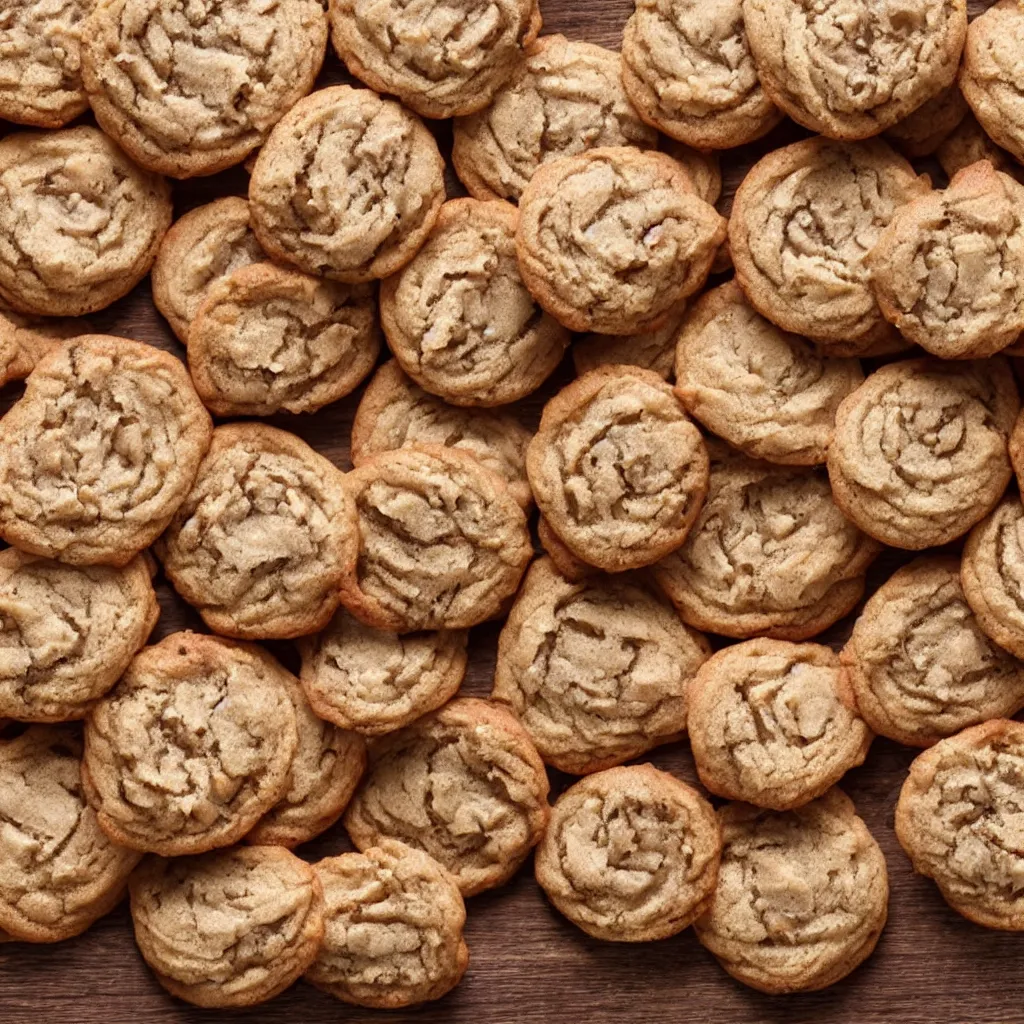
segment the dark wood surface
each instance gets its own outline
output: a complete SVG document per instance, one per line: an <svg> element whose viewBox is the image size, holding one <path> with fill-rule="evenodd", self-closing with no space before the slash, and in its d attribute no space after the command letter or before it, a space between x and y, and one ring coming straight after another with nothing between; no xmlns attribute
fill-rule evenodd
<svg viewBox="0 0 1024 1024"><path fill-rule="evenodd" d="M197 1010L166 995L151 977L135 948L124 905L80 938L54 946L0 945L0 1024L165 1024L233 1019L251 1022L313 1024L330 1021L461 1022L468 1024L666 1024L678 1022L865 1022L993 1024L1024 1021L1024 937L974 927L945 906L932 883L914 875L892 832L893 806L915 751L876 739L865 765L842 782L886 854L892 891L889 923L874 955L850 977L823 993L767 998L729 979L689 931L668 941L633 946L597 942L588 938L547 906L528 864L508 886L469 900L467 935L472 961L461 987L438 1003L410 1012L376 1013L346 1006L302 983L264 1006L233 1014ZM617 48L633 0L541 0L546 30ZM153 307L148 281L116 305L91 319L98 330L151 342L181 355L183 351ZM311 417L277 417L273 422L300 435L343 468L348 469L348 434L359 393ZM175 185L176 214L222 194L245 194L246 175L239 169L208 179ZM464 692L484 696L490 689L497 629L489 625L473 630L471 666ZM759 154L805 133L785 123L767 141L722 156L727 196ZM162 615L154 639L181 628L202 628L199 619L160 580ZM655 752L650 761L695 783L688 745L683 743ZM350 848L340 826L299 851L311 860ZM877 586L905 558L890 552L873 568L869 587ZM571 375L567 365L523 413L534 418L542 400ZM322 81L342 81L345 72L331 55ZM823 638L838 647L849 630L849 619ZM294 668L294 654L288 644L271 644L275 653ZM16 386L0 394L2 409L18 395ZM444 149L451 145L448 126L437 130ZM565 777L552 777L556 794L567 784ZM988 3L972 2L975 13Z"/></svg>

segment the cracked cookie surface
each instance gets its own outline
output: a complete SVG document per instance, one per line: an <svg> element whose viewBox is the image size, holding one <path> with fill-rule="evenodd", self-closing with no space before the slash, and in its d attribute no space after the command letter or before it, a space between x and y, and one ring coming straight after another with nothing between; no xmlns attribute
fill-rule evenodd
<svg viewBox="0 0 1024 1024"><path fill-rule="evenodd" d="M62 341L90 331L89 323L81 318L51 318L22 314L14 311L0 300L0 386L27 377L44 355Z"/></svg>
<svg viewBox="0 0 1024 1024"><path fill-rule="evenodd" d="M969 109L957 84L953 83L917 108L885 132L885 137L909 159L933 155L939 148L956 130L967 114Z"/></svg>
<svg viewBox="0 0 1024 1024"><path fill-rule="evenodd" d="M685 304L672 313L664 325L653 330L631 335L606 335L591 333L575 339L571 347L571 352L577 375L581 376L600 367L617 365L624 366L633 366L656 373L665 380L672 380L675 360L676 340L686 309Z"/></svg>

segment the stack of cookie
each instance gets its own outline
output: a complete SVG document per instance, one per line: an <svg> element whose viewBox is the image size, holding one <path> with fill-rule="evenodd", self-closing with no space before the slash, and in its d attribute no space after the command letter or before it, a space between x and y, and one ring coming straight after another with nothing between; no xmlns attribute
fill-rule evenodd
<svg viewBox="0 0 1024 1024"><path fill-rule="evenodd" d="M201 1007L245 1006L273 997L301 976L347 1003L392 1009L444 996L467 970L464 899L507 882L536 848L535 877L556 909L591 937L625 943L663 938L689 928L737 980L770 993L820 988L842 979L872 952L887 918L888 881L883 853L837 783L866 757L875 733L922 749L895 808L898 840L956 910L988 927L1024 930L1024 726L1010 720L1024 700L1024 508L1011 482L1024 476L1024 419L1008 359L1024 330L1024 78L1010 41L1024 38L1024 7L1002 0L968 26L965 0L913 0L897 15L868 0L826 6L802 0L637 0L619 53L540 31L535 0L449 0L431 5L305 0L101 0L92 7L19 0L1 29L0 116L43 129L0 139L0 380L28 379L0 434L0 718L20 723L0 734L0 938L49 943L81 933L129 892L137 944L163 986ZM151 273L153 299L188 356L92 331L79 317L104 310ZM351 429L349 472L261 416L316 413L364 385ZM741 183L726 221L717 153L763 138L787 116L816 134L763 154ZM172 218L170 178L210 175L247 161L249 188ZM501 619L491 699L461 696L472 627ZM147 646L159 615L153 576L159 569L209 632L174 632ZM699 782L719 802L637 758L688 735ZM341 821L356 850L310 864L292 851ZM922 553L863 602L867 569L886 547ZM425 119L454 118L452 163L469 196L448 199L445 162ZM314 87L330 39L357 85ZM935 155L951 180L937 189L907 161ZM814 638L857 611L841 653ZM257 644L295 640L296 675ZM548 769L581 777L550 806ZM520 403L546 387L536 431ZM550 386L570 347L576 378ZM97 124L63 127L90 106Z"/></svg>

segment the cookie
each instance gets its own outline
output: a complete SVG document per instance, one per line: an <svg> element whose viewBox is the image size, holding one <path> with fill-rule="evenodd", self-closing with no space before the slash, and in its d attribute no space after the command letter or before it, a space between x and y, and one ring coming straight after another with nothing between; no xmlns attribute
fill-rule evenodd
<svg viewBox="0 0 1024 1024"><path fill-rule="evenodd" d="M280 122L260 151L249 182L250 213L258 240L269 255L308 273L350 283L360 283L392 274L408 262L429 236L445 197L444 163L433 137L421 121L395 102L385 100L368 90L336 85L316 92L297 103ZM297 204L296 194L311 197Z"/></svg>
<svg viewBox="0 0 1024 1024"><path fill-rule="evenodd" d="M612 768L579 781L563 793L552 809L550 824L536 853L536 879L557 910L593 938L621 942L652 941L679 933L704 912L715 888L721 850L721 834L711 805L691 787L649 764Z"/></svg>
<svg viewBox="0 0 1024 1024"><path fill-rule="evenodd" d="M212 425L181 362L168 353L137 341L102 335L84 335L59 344L38 363L21 398L0 422L0 537L23 550L76 565L105 564L123 566L160 535L187 494L211 439Z"/></svg>
<svg viewBox="0 0 1024 1024"><path fill-rule="evenodd" d="M468 632L464 630L445 630L401 635L365 626L342 608L322 632L298 642L302 659L301 680L309 703L316 715L342 728L372 736L394 731L446 703L459 689L466 673Z"/></svg>
<svg viewBox="0 0 1024 1024"><path fill-rule="evenodd" d="M383 5L362 0L330 0L329 13L332 43L349 72L375 91L394 95L423 117L444 118L474 113L487 105L498 88L509 79L541 28L541 13L536 0L501 0L485 4L470 0L449 0L427 8L394 0Z"/></svg>
<svg viewBox="0 0 1024 1024"><path fill-rule="evenodd" d="M563 577L573 582L578 582L601 575L601 570L579 559L561 540L549 524L544 515L539 515L537 522L538 539L545 553L551 560L554 566Z"/></svg>
<svg viewBox="0 0 1024 1024"><path fill-rule="evenodd" d="M653 566L654 577L678 609L684 621L695 628L739 639L761 636L794 641L810 639L853 610L864 592L864 574L881 547L847 519L836 505L824 472L807 467L784 467L753 460L717 444L709 445L711 464L708 497L683 547Z"/></svg>
<svg viewBox="0 0 1024 1024"><path fill-rule="evenodd" d="M688 682L711 651L704 637L684 625L668 602L635 579L599 576L576 583L562 576L548 558L532 564L499 638L492 699L507 704L526 729L545 763L571 774L587 774L623 763L659 745L680 739L686 726Z"/></svg>
<svg viewBox="0 0 1024 1024"><path fill-rule="evenodd" d="M961 585L959 560L954 557L925 556L896 571L869 599L857 619L842 655L860 712L874 732L910 746L926 747L963 729L992 718L1010 717L1024 706L1024 666L986 636L967 601Z"/></svg>
<svg viewBox="0 0 1024 1024"><path fill-rule="evenodd" d="M910 160L933 155L962 122L969 109L957 84L952 83L884 132L886 139L894 145Z"/></svg>
<svg viewBox="0 0 1024 1024"><path fill-rule="evenodd" d="M385 452L363 463L346 476L346 484L358 513L360 545L358 563L341 585L341 601L353 615L371 627L398 632L466 628L498 615L517 588L533 550L524 514L502 479L463 450L434 446Z"/></svg>
<svg viewBox="0 0 1024 1024"><path fill-rule="evenodd" d="M672 137L696 147L719 150L750 142L768 133L784 116L761 87L745 30L742 0L719 0L711 5L703 0L639 0L624 29L622 47L624 87L644 120Z"/></svg>
<svg viewBox="0 0 1024 1024"><path fill-rule="evenodd" d="M601 148L542 165L521 195L516 245L523 280L541 306L572 331L630 335L662 326L676 306L703 285L726 230L726 221L708 204L695 195L682 167L666 155L621 147Z"/></svg>
<svg viewBox="0 0 1024 1024"><path fill-rule="evenodd" d="M166 180L135 167L110 139L92 127L84 125L62 131L13 133L0 141L0 299L22 314L73 316L99 311L128 293L149 271L162 238L171 223L170 193Z"/></svg>
<svg viewBox="0 0 1024 1024"><path fill-rule="evenodd" d="M1019 884L1024 862L1016 836L1022 810L1020 778L1024 772L1024 723L998 719L973 727L938 743L914 759L895 808L896 835L917 872L933 879L951 907L972 922L991 928L1013 931L1024 931L1024 897Z"/></svg>
<svg viewBox="0 0 1024 1024"><path fill-rule="evenodd" d="M896 10L869 0L850 0L844 4L819 3L814 0L743 0L743 12L749 43L762 87L769 98L798 123L831 138L856 140L871 137L892 126L955 80L967 30L967 0L909 0Z"/></svg>
<svg viewBox="0 0 1024 1024"><path fill-rule="evenodd" d="M131 848L168 857L199 853L238 841L288 793L298 738L287 673L260 648L206 635L180 631L139 652L116 687L93 708L86 722L84 771L89 802L96 810L101 827L113 840Z"/></svg>
<svg viewBox="0 0 1024 1024"><path fill-rule="evenodd" d="M381 1009L397 1009L437 999L459 984L469 962L469 952L462 935L467 913L455 880L441 865L422 852L391 840L385 840L361 853L348 853L318 861L313 867L324 889L326 930L320 951L305 975L307 981L348 1004Z"/></svg>
<svg viewBox="0 0 1024 1024"><path fill-rule="evenodd" d="M901 361L880 368L842 402L837 413L835 437L828 453L828 470L837 505L865 532L890 546L913 550L944 544L964 534L995 507L1012 476L1006 443L1020 404L1012 374L1004 359L949 364L927 359Z"/></svg>
<svg viewBox="0 0 1024 1024"><path fill-rule="evenodd" d="M653 372L622 366L610 366L595 370L571 383L548 402L527 453L527 471L537 504L550 527L577 558L610 572L647 566L682 545L700 510L708 485L708 458L703 439L669 386Z"/></svg>
<svg viewBox="0 0 1024 1024"><path fill-rule="evenodd" d="M582 336L574 340L571 350L573 361L577 374L581 376L600 367L619 365L636 367L654 372L665 380L671 380L673 376L677 335L687 307L683 302L662 326L653 330L631 335L605 335L593 333Z"/></svg>
<svg viewBox="0 0 1024 1024"><path fill-rule="evenodd" d="M715 151L695 148L673 139L667 139L662 149L682 166L689 178L694 192L707 203L714 206L722 196L722 178L719 154Z"/></svg>
<svg viewBox="0 0 1024 1024"><path fill-rule="evenodd" d="M1024 186L982 161L956 173L946 190L933 191L898 209L868 255L872 286L882 312L906 338L942 359L978 358L992 355L1014 341L1024 328L1024 225L1020 212L1024 199Z"/></svg>
<svg viewBox="0 0 1024 1024"><path fill-rule="evenodd" d="M245 847L170 860L151 856L134 872L130 884L132 920L138 949L162 986L173 995L195 1005L210 1008L246 1007L268 1000L288 988L314 960L326 929L323 890L313 868L281 847Z"/></svg>
<svg viewBox="0 0 1024 1024"><path fill-rule="evenodd" d="M854 145L814 137L773 151L756 163L743 180L736 193L729 222L729 242L737 280L755 309L782 329L814 339L831 355L858 355L880 345L900 347L894 328L885 320L871 290L867 256L898 207L928 191L926 180L918 179L910 164L879 139Z"/></svg>
<svg viewBox="0 0 1024 1024"><path fill-rule="evenodd" d="M832 438L837 407L864 379L859 363L853 359L829 358L799 337L775 326L756 312L734 280L704 294L684 316L676 349L676 394L687 409L706 428L751 457L788 465L824 464Z"/></svg>
<svg viewBox="0 0 1024 1024"><path fill-rule="evenodd" d="M266 416L279 412L310 413L351 393L371 371L381 348L373 286L345 284L314 277L267 262L242 267L211 285L189 328L188 364L198 395L217 416Z"/></svg>
<svg viewBox="0 0 1024 1024"><path fill-rule="evenodd" d="M532 435L513 413L497 410L458 408L423 390L406 375L394 359L378 368L364 391L352 423L350 453L353 464L358 467L382 452L424 445L443 445L466 451L504 479L517 503L527 511L534 501L526 474L526 449Z"/></svg>
<svg viewBox="0 0 1024 1024"><path fill-rule="evenodd" d="M991 140L972 113L968 112L954 131L942 142L935 154L947 176L951 178L959 171L981 160L988 160L996 170L1010 175L1020 182L1024 177L1024 170L1014 158Z"/></svg>
<svg viewBox="0 0 1024 1024"><path fill-rule="evenodd" d="M779 813L736 803L724 806L717 812L723 835L723 851L715 895L709 911L693 924L697 937L731 976L754 989L772 994L819 990L840 981L873 952L886 921L889 889L885 857L848 797L834 788L820 798L797 809Z"/></svg>
<svg viewBox="0 0 1024 1024"><path fill-rule="evenodd" d="M0 817L4 822L0 835L0 936L21 941L46 943L61 941L79 934L115 907L122 897L128 877L140 855L114 843L100 829L94 812L85 801L81 777L82 740L78 729L34 726L13 739L0 738Z"/></svg>
<svg viewBox="0 0 1024 1024"><path fill-rule="evenodd" d="M83 29L82 72L91 107L101 127L141 166L179 178L208 175L237 164L264 141L273 126L312 86L325 56L328 31L326 15L318 0L283 0L259 9L242 0L97 0Z"/></svg>
<svg viewBox="0 0 1024 1024"><path fill-rule="evenodd" d="M569 342L569 332L537 305L523 281L516 258L517 211L511 204L462 198L445 202L425 245L402 270L382 282L380 296L381 321L391 349L404 371L424 389L457 405L492 406L510 403L536 390L558 365Z"/></svg>
<svg viewBox="0 0 1024 1024"><path fill-rule="evenodd" d="M339 605L339 587L354 569L359 548L354 508L345 490L344 474L294 435L259 423L233 423L218 427L191 489L155 549L171 582L184 599L197 608L207 625L218 633L247 639L290 638L315 632L326 625Z"/></svg>
<svg viewBox="0 0 1024 1024"><path fill-rule="evenodd" d="M497 91L489 106L477 113L454 120L452 159L457 174L471 195L480 200L504 199L516 202L537 169L546 162L602 146L634 146L644 149L657 147L658 133L641 120L622 87L620 54L593 44L548 34L529 46L509 81Z"/></svg>
<svg viewBox="0 0 1024 1024"><path fill-rule="evenodd" d="M22 380L30 374L40 359L61 341L91 331L86 320L74 318L45 318L17 313L0 301L0 387L14 380Z"/></svg>
<svg viewBox="0 0 1024 1024"><path fill-rule="evenodd" d="M178 339L187 345L190 324L213 284L241 268L266 259L252 230L248 202L240 197L228 196L191 210L174 222L162 240L152 270L151 280L154 304L167 320Z"/></svg>
<svg viewBox="0 0 1024 1024"><path fill-rule="evenodd" d="M410 725L377 741L370 748L369 773L345 813L344 825L355 846L363 852L387 839L396 839L433 857L452 874L464 898L500 885L510 878L543 835L549 816L548 781L543 764L527 733L510 712L498 705L473 698L458 698Z"/></svg>

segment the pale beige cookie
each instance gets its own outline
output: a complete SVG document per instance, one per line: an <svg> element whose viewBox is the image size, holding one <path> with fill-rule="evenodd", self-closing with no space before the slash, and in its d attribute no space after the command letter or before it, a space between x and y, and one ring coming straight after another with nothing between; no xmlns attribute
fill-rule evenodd
<svg viewBox="0 0 1024 1024"><path fill-rule="evenodd" d="M78 935L116 906L123 896L128 876L138 861L139 854L113 843L99 827L94 811L86 803L81 776L82 740L78 729L34 726L13 739L0 739L0 911L0 937L29 942L56 942Z"/></svg>
<svg viewBox="0 0 1024 1024"><path fill-rule="evenodd" d="M885 857L848 797L835 787L818 800L781 814L734 802L717 811L723 834L723 851L716 890L710 910L694 924L697 937L732 977L757 990L773 994L820 990L843 979L873 952L886 921L889 889Z"/></svg>
<svg viewBox="0 0 1024 1024"><path fill-rule="evenodd" d="M512 412L456 407L423 390L406 375L394 359L378 368L364 391L352 424L350 444L352 463L359 466L382 452L424 445L443 445L466 451L504 479L516 501L526 510L534 503L525 468L527 446L532 435Z"/></svg>
<svg viewBox="0 0 1024 1024"><path fill-rule="evenodd" d="M457 693L466 673L468 630L454 630L401 634L370 628L341 608L323 632L298 642L302 658L301 681L311 707L318 716L343 728L371 736L391 732L440 707Z"/></svg>
<svg viewBox="0 0 1024 1024"><path fill-rule="evenodd" d="M517 210L509 204L464 198L446 201L425 244L404 268L382 282L380 296L381 321L391 349L404 371L424 389L457 405L494 406L513 402L536 390L558 365L569 342L569 332L551 316L541 310L523 282L516 257Z"/></svg>
<svg viewBox="0 0 1024 1024"><path fill-rule="evenodd" d="M1008 153L991 140L972 113L968 112L957 127L937 149L936 156L947 176L951 178L959 171L981 160L988 160L996 170L1010 175L1020 182L1024 177L1024 168Z"/></svg>
<svg viewBox="0 0 1024 1024"><path fill-rule="evenodd" d="M793 119L812 130L837 139L865 139L889 128L955 80L967 29L967 0L904 0L896 7L873 0L845 0L841 3L812 0L743 0L743 12L750 46L764 92Z"/></svg>
<svg viewBox="0 0 1024 1024"><path fill-rule="evenodd" d="M719 154L712 150L695 148L673 139L666 139L662 149L681 165L689 177L694 192L708 203L714 206L722 196L722 175Z"/></svg>
<svg viewBox="0 0 1024 1024"><path fill-rule="evenodd" d="M577 374L581 376L600 367L616 365L637 367L656 373L665 380L671 380L673 376L677 335L685 314L686 304L682 303L662 326L653 330L631 335L605 335L592 333L576 338L572 344L571 353Z"/></svg>
<svg viewBox="0 0 1024 1024"><path fill-rule="evenodd" d="M806 640L818 634L852 610L864 592L864 574L881 548L845 517L834 502L825 473L811 468L785 467L752 460L719 444L709 445L711 464L708 497L683 547L654 566L654 576L689 626L740 639L761 635L790 641Z"/></svg>
<svg viewBox="0 0 1024 1024"><path fill-rule="evenodd" d="M326 929L321 949L305 976L306 980L348 1004L380 1009L397 1009L439 999L459 983L470 960L463 933L466 917L464 902L452 875L425 853L393 840L384 840L361 853L348 853L318 861L313 867L324 889Z"/></svg>
<svg viewBox="0 0 1024 1024"><path fill-rule="evenodd" d="M162 238L171 223L170 191L164 179L136 168L113 142L93 127L84 125L62 131L13 133L0 141L0 299L22 314L73 316L101 310L126 294L149 272Z"/></svg>
<svg viewBox="0 0 1024 1024"><path fill-rule="evenodd" d="M84 768L88 796L104 831L122 845L168 857L198 853L238 841L288 793L298 740L295 715L289 692L289 674L260 648L206 635L179 631L137 654L117 686L94 707L86 723Z"/></svg>
<svg viewBox="0 0 1024 1024"><path fill-rule="evenodd" d="M679 332L676 353L676 393L689 412L706 428L750 456L781 464L810 465L823 463L833 435L836 411L841 401L865 379L857 360L826 357L801 338L777 327L754 310L734 280L704 294L687 312Z"/></svg>
<svg viewBox="0 0 1024 1024"><path fill-rule="evenodd" d="M636 146L644 149L657 147L658 133L642 121L625 94L621 80L621 63L619 53L588 43L550 34L542 37L527 48L525 59L519 64L511 79L499 89L488 107L475 114L455 120L452 159L457 174L472 196L484 200L500 198L516 202L537 168L549 161L601 146Z"/></svg>
<svg viewBox="0 0 1024 1024"><path fill-rule="evenodd" d="M868 534L891 546L914 550L944 544L964 534L996 505L1013 475L1006 444L1020 405L1009 364L998 358L956 364L924 359L892 363L877 370L838 407L835 437L828 453L829 476L837 504Z"/></svg>
<svg viewBox="0 0 1024 1024"><path fill-rule="evenodd" d="M624 87L644 120L673 137L693 146L719 150L757 140L782 120L784 116L762 89L744 28L742 0L637 0L634 12L625 25L622 46Z"/></svg>
<svg viewBox="0 0 1024 1024"><path fill-rule="evenodd" d="M704 637L685 626L669 603L634 578L599 576L576 583L563 577L548 558L535 562L526 577L499 638L492 699L507 704L526 729L546 764L573 774L589 774L639 756L654 747L681 738L687 722L687 684L711 650Z"/></svg>
<svg viewBox="0 0 1024 1024"><path fill-rule="evenodd" d="M899 570L870 597L856 622L842 655L860 712L874 732L908 745L923 747L985 720L1011 716L1024 706L1024 666L986 636L965 597L960 578L960 562L954 557L924 556Z"/></svg>
<svg viewBox="0 0 1024 1024"><path fill-rule="evenodd" d="M342 584L341 599L349 611L367 625L396 632L466 628L498 615L515 591L533 551L524 513L502 479L465 451L432 445L383 453L363 463L346 476L346 485L355 504L359 523L360 545L358 563Z"/></svg>
<svg viewBox="0 0 1024 1024"><path fill-rule="evenodd" d="M552 528L544 516L540 515L537 522L537 534L542 548L560 574L572 582L579 582L592 577L601 575L601 570L579 559L561 540Z"/></svg>
<svg viewBox="0 0 1024 1024"><path fill-rule="evenodd" d="M940 742L914 759L894 812L896 835L917 872L933 879L952 908L978 925L1010 931L1024 931L1024 897L1020 884L1024 863L1019 834L1024 805L1021 779L1024 774L1024 724L998 718L973 727Z"/></svg>
<svg viewBox="0 0 1024 1024"><path fill-rule="evenodd" d="M910 159L933 155L956 130L968 113L969 108L957 84L954 82L925 102L884 133L886 138Z"/></svg>
<svg viewBox="0 0 1024 1024"><path fill-rule="evenodd" d="M313 85L326 53L328 29L326 15L318 0L282 0L256 8L246 0L97 0L83 29L82 72L91 107L101 127L141 166L180 178L211 174L238 163L265 140L272 127Z"/></svg>
<svg viewBox="0 0 1024 1024"><path fill-rule="evenodd" d="M715 888L721 851L721 832L711 805L690 786L649 764L612 768L581 780L564 792L552 808L550 824L537 851L535 868L537 881L558 910L589 935L607 941L638 942L666 938L683 930L706 910Z"/></svg>
<svg viewBox="0 0 1024 1024"><path fill-rule="evenodd" d="M42 357L63 340L85 333L90 333L90 325L86 320L75 318L46 318L18 313L8 307L0 299L0 386L27 377Z"/></svg>
<svg viewBox="0 0 1024 1024"><path fill-rule="evenodd" d="M362 852L386 839L396 839L431 855L453 875L464 897L501 885L511 877L544 833L550 811L547 801L549 786L544 766L525 730L509 711L496 704L472 698L459 698L371 745L369 773L345 813L344 824L353 842Z"/></svg>
<svg viewBox="0 0 1024 1024"><path fill-rule="evenodd" d="M423 123L397 103L383 99L368 90L336 85L316 92L297 103L281 121L261 149L250 178L249 197L253 227L262 246L273 258L292 264L307 273L352 283L363 282L393 274L410 260L429 235L445 197L444 163L433 137ZM296 194L310 197L305 202L295 202Z"/></svg>
<svg viewBox="0 0 1024 1024"><path fill-rule="evenodd" d="M381 347L374 290L370 284L351 285L313 277L266 262L245 266L211 284L189 328L188 364L198 395L216 416L267 416L278 412L311 413L349 394L372 371Z"/></svg>
<svg viewBox="0 0 1024 1024"><path fill-rule="evenodd" d="M137 341L102 335L84 335L56 345L37 365L22 397L0 421L0 537L26 551L73 564L126 564L160 535L187 494L211 439L212 425L181 362L168 353Z"/></svg>
<svg viewBox="0 0 1024 1024"><path fill-rule="evenodd" d="M132 918L137 946L161 985L176 997L205 1008L248 1007L275 997L299 978L316 957L326 928L323 890L313 867L279 846L239 848L179 859L148 858L133 874L130 885Z"/></svg>

